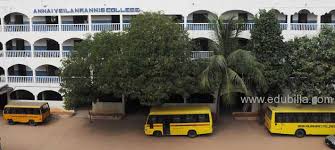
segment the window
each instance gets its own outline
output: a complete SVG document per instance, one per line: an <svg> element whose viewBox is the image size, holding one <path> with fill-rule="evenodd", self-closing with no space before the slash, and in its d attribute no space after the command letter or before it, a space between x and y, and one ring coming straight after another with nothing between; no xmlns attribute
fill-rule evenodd
<svg viewBox="0 0 335 150"><path fill-rule="evenodd" d="M275 120L276 123L335 123L335 113L276 113Z"/></svg>
<svg viewBox="0 0 335 150"><path fill-rule="evenodd" d="M191 114L187 115L155 115L149 116L148 122L149 124L154 123L163 123L163 121L171 123L185 123L202 122L209 122L209 115L207 114Z"/></svg>
<svg viewBox="0 0 335 150"><path fill-rule="evenodd" d="M198 116L198 122L209 122L209 115L207 114L201 114L196 116Z"/></svg>

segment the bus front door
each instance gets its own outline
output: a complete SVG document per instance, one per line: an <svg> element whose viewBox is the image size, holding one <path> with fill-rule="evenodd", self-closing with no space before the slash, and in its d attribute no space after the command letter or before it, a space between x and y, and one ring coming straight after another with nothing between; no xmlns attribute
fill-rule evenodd
<svg viewBox="0 0 335 150"><path fill-rule="evenodd" d="M164 120L163 123L163 135L170 135L170 122L168 120Z"/></svg>

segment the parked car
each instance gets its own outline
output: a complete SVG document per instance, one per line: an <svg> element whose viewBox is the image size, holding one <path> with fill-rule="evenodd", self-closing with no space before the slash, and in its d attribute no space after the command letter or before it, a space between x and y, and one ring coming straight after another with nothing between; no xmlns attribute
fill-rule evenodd
<svg viewBox="0 0 335 150"><path fill-rule="evenodd" d="M325 139L325 142L330 148L335 149L335 136L333 135L329 135L331 136L327 136Z"/></svg>

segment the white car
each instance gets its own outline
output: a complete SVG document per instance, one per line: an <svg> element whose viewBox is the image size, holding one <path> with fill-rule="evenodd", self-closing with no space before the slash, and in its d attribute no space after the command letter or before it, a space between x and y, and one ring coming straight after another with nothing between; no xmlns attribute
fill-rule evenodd
<svg viewBox="0 0 335 150"><path fill-rule="evenodd" d="M325 142L330 148L335 149L335 136L333 135L329 135L331 136L327 136L325 139Z"/></svg>

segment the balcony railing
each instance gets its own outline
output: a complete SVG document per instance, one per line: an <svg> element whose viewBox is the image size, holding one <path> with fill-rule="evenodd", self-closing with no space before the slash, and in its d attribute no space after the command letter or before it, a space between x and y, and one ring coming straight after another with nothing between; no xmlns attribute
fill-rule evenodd
<svg viewBox="0 0 335 150"><path fill-rule="evenodd" d="M60 77L56 76L36 76L36 83L49 83L47 84L54 83L60 83L61 81Z"/></svg>
<svg viewBox="0 0 335 150"><path fill-rule="evenodd" d="M287 30L288 28L288 24L286 23L280 23L280 29L283 30Z"/></svg>
<svg viewBox="0 0 335 150"><path fill-rule="evenodd" d="M10 50L6 51L6 57L31 57L32 52L29 50Z"/></svg>
<svg viewBox="0 0 335 150"><path fill-rule="evenodd" d="M0 83L6 82L6 77L2 75L1 77L0 75Z"/></svg>
<svg viewBox="0 0 335 150"><path fill-rule="evenodd" d="M208 23L188 23L187 26L187 30L213 30L215 25L216 24Z"/></svg>
<svg viewBox="0 0 335 150"><path fill-rule="evenodd" d="M61 27L62 27L62 31L89 31L89 24L62 24Z"/></svg>
<svg viewBox="0 0 335 150"><path fill-rule="evenodd" d="M29 32L30 30L30 25L28 24L21 24L17 25L4 25L4 31L7 32Z"/></svg>
<svg viewBox="0 0 335 150"><path fill-rule="evenodd" d="M46 32L69 31L119 31L124 30L130 27L132 25L129 23L95 23L91 24L39 24L33 24L31 30L29 24L3 25L4 31L5 32L31 32L29 31L38 32ZM181 29L188 30L204 31L213 30L215 26L215 24L209 23L187 23L185 29L185 25L182 23L177 23L179 24ZM290 23L290 30L318 30L318 24L316 23ZM242 29L240 30L252 30L255 24L253 23L242 23L237 25ZM283 30L288 30L289 26L289 23L280 23L280 29ZM322 23L321 25L322 27L329 26L335 28L335 24L333 23ZM0 27L0 32L2 31ZM91 29L90 30L90 25L91 25Z"/></svg>
<svg viewBox="0 0 335 150"><path fill-rule="evenodd" d="M59 25L57 24L33 24L32 29L33 27L33 31L42 31L46 32L55 31L59 31Z"/></svg>
<svg viewBox="0 0 335 150"><path fill-rule="evenodd" d="M98 24L92 24L92 31L120 31L120 23L100 23Z"/></svg>
<svg viewBox="0 0 335 150"><path fill-rule="evenodd" d="M212 56L213 56L214 52L212 51L192 51L192 53L191 58L194 59L209 58Z"/></svg>
<svg viewBox="0 0 335 150"><path fill-rule="evenodd" d="M0 57L3 57L4 55L4 53L2 49L0 52Z"/></svg>
<svg viewBox="0 0 335 150"><path fill-rule="evenodd" d="M62 53L62 57L69 57L71 55L71 51L63 51Z"/></svg>
<svg viewBox="0 0 335 150"><path fill-rule="evenodd" d="M291 30L317 30L317 23L291 23Z"/></svg>
<svg viewBox="0 0 335 150"><path fill-rule="evenodd" d="M321 26L323 28L329 27L335 29L335 23L322 23Z"/></svg>
<svg viewBox="0 0 335 150"><path fill-rule="evenodd" d="M236 24L236 25L239 29L244 31L251 30L252 30L255 24L253 23L240 23Z"/></svg>
<svg viewBox="0 0 335 150"><path fill-rule="evenodd" d="M123 23L123 29L125 29L130 28L131 24L129 23Z"/></svg>
<svg viewBox="0 0 335 150"><path fill-rule="evenodd" d="M42 51L34 51L34 57L46 57L48 58L57 57L55 58L60 57L60 51L58 50L44 50Z"/></svg>
<svg viewBox="0 0 335 150"><path fill-rule="evenodd" d="M34 79L33 81L33 76L8 76L8 82L11 83L33 83Z"/></svg>

